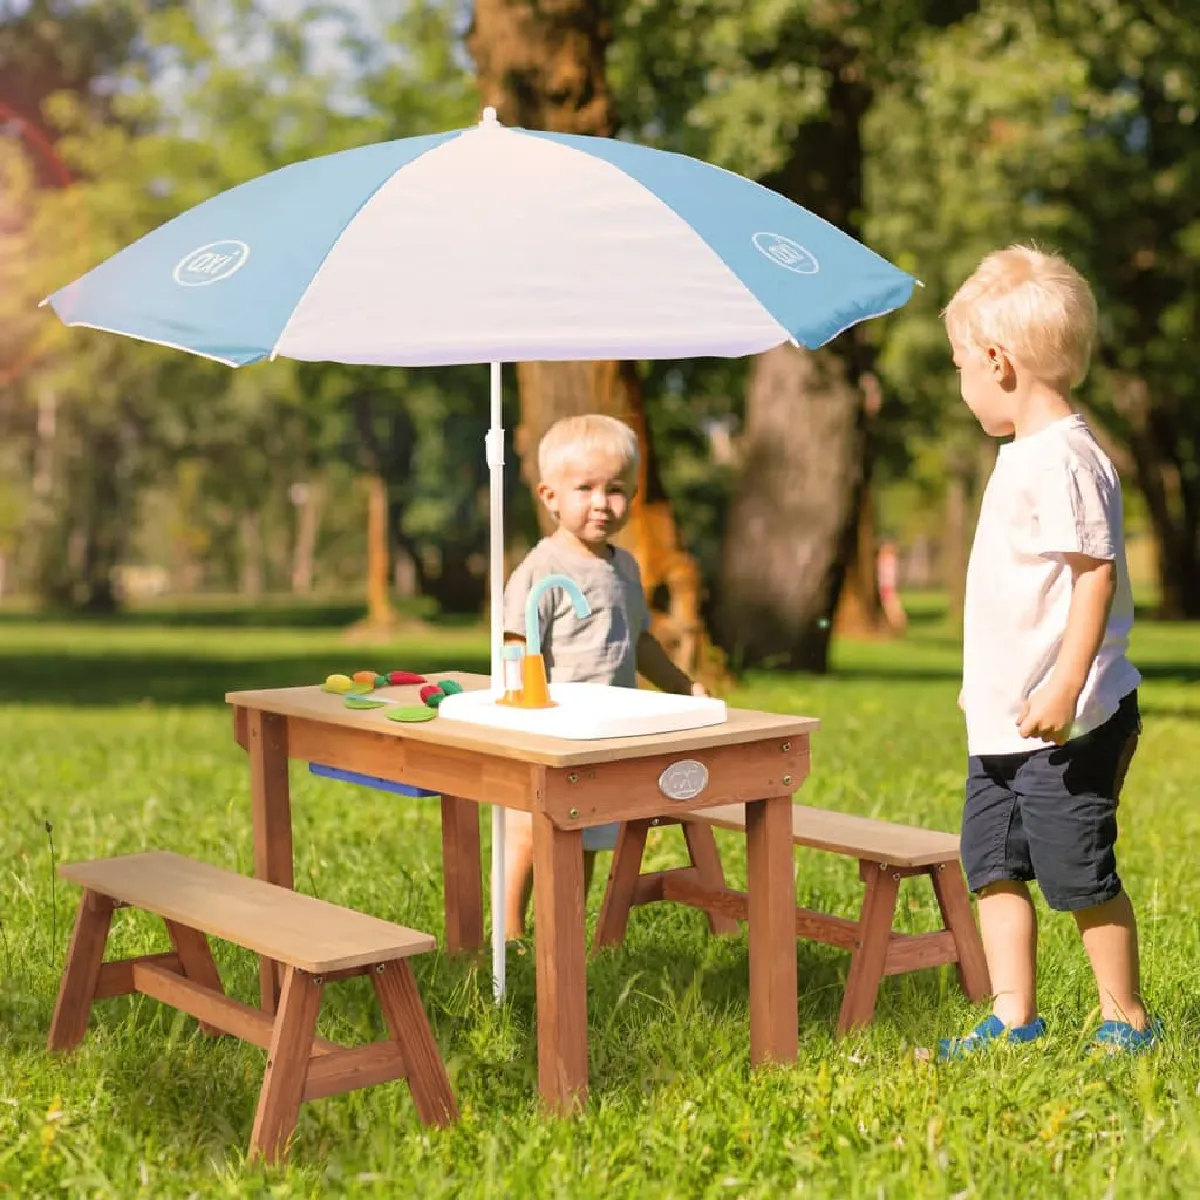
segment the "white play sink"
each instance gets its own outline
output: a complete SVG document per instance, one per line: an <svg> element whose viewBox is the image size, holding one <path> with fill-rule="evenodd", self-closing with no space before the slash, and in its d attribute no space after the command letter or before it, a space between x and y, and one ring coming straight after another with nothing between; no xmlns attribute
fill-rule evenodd
<svg viewBox="0 0 1200 1200"><path fill-rule="evenodd" d="M475 690L445 697L439 707L439 718L574 740L588 740L652 735L721 724L728 718L724 701L708 697L681 696L640 689L619 688L589 683L551 683L548 689L555 706L548 709L527 709L497 704L491 690Z"/></svg>

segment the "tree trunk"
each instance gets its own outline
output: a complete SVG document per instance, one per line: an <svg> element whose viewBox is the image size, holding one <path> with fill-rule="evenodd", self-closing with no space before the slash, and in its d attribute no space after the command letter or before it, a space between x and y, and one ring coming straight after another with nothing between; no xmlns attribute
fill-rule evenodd
<svg viewBox="0 0 1200 1200"><path fill-rule="evenodd" d="M1136 482L1145 498L1155 539L1160 580L1159 617L1171 620L1192 620L1200 618L1200 475L1191 463L1181 462L1180 451L1185 441L1167 404L1152 404L1150 387L1141 379L1114 372L1113 383L1115 406L1130 428L1129 446L1135 468Z"/></svg>
<svg viewBox="0 0 1200 1200"><path fill-rule="evenodd" d="M316 483L302 483L294 486L291 495L296 512L296 529L291 574L291 586L294 594L307 595L313 592L316 550L324 497L322 484Z"/></svg>
<svg viewBox="0 0 1200 1200"><path fill-rule="evenodd" d="M862 467L866 434L863 399L841 356L826 350L810 353L784 345L758 357L752 367L747 396L747 418L741 451L742 469L732 502L716 622L718 637L737 667L766 665L821 672L827 669L831 621L856 532L863 481Z"/></svg>
<svg viewBox="0 0 1200 1200"><path fill-rule="evenodd" d="M396 615L392 608L389 589L390 557L388 526L388 504L387 483L381 474L373 473L365 478L367 498L367 609L366 624L370 627L384 629L395 623Z"/></svg>
<svg viewBox="0 0 1200 1200"><path fill-rule="evenodd" d="M363 472L361 479L367 500L367 534L366 615L345 631L351 640L370 640L388 632L398 624L399 618L392 605L389 587L392 513L389 498L387 471L392 466L375 425L375 408L372 395L366 392L352 394L349 399L360 444ZM407 469L407 461L400 468Z"/></svg>
<svg viewBox="0 0 1200 1200"><path fill-rule="evenodd" d="M879 637L891 631L883 609L877 565L878 548L875 507L870 478L873 466L873 455L868 451L875 421L882 404L882 392L877 377L869 374L863 381L865 427L864 436L863 475L855 534L833 625L833 635L862 638Z"/></svg>
<svg viewBox="0 0 1200 1200"><path fill-rule="evenodd" d="M726 536L718 625L719 643L744 667L769 663L821 673L828 671L831 625L858 539L859 515L871 473L870 420L878 399L870 346L858 330L851 330L812 355L785 345L761 357L752 370L747 395L746 448ZM784 168L762 182L854 235L863 206L862 122L873 99L863 63L855 48L840 41L835 33L824 35L821 57L827 80L827 118L802 125Z"/></svg>
<svg viewBox="0 0 1200 1200"><path fill-rule="evenodd" d="M255 601L262 596L264 588L263 565L263 543L261 513L255 510L243 513L239 521L241 550L239 593L245 598Z"/></svg>
<svg viewBox="0 0 1200 1200"><path fill-rule="evenodd" d="M558 363L537 362L517 367L522 420L515 441L525 480L537 487L536 444L549 425L561 417L589 412L609 413L627 422L637 434L642 458L641 478L628 525L619 540L638 560L656 634L681 668L713 678L700 611L700 578L698 566L684 548L669 501L661 487L648 437L641 383L635 364L610 362ZM530 128L597 136L613 136L619 123L605 74L605 58L612 30L597 0L477 0L468 47L475 61L483 103L495 107L502 123ZM539 519L546 530L546 516L539 508Z"/></svg>

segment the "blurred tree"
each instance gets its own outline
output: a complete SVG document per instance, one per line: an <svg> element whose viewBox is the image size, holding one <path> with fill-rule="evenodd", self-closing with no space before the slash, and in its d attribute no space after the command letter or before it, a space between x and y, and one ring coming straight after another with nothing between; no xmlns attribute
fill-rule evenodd
<svg viewBox="0 0 1200 1200"><path fill-rule="evenodd" d="M1060 248L1091 278L1102 315L1094 372L1080 397L1128 456L1135 484L1142 490L1158 547L1162 612L1173 617L1200 617L1200 409L1193 403L1200 358L1195 332L1200 323L1200 31L1195 20L1168 6L1134 0L1072 0L1034 11L1010 0L988 0L977 16L920 46L912 61L917 85L908 95L893 92L868 127L872 184L888 202L873 205L867 227L876 245L910 264L918 262L929 289L894 320L882 370L892 385L915 398L912 415L927 437L939 437L943 415L956 398L937 312L983 253L1013 240L1035 240Z"/></svg>
<svg viewBox="0 0 1200 1200"><path fill-rule="evenodd" d="M684 546L648 432L641 374L633 362L531 363L518 366L521 415L515 443L530 490L538 486L537 445L545 431L557 418L589 412L606 412L623 420L635 430L641 450L640 475L628 525L618 539L635 555L653 611L653 630L676 661L689 673L712 670L700 609L701 593L699 567ZM618 112L605 75L605 60L612 33L611 19L600 0L558 0L552 5L526 0L477 0L468 45L476 64L482 101L495 108L502 123L560 132L609 137L617 132ZM549 531L548 518L538 507L543 529Z"/></svg>
<svg viewBox="0 0 1200 1200"><path fill-rule="evenodd" d="M705 0L628 0L620 9L612 76L632 126L676 149L698 155L761 181L857 236L865 213L863 125L881 90L906 77L909 47L929 29L947 25L975 7L967 0L859 0L841 5L812 0ZM815 354L782 347L755 360L747 383L746 410L717 601L716 632L736 662L826 670L834 609L862 541L863 568L853 574L863 621L872 622L878 607L869 537L859 537L873 461L872 411L880 400L874 364L880 327L858 326Z"/></svg>

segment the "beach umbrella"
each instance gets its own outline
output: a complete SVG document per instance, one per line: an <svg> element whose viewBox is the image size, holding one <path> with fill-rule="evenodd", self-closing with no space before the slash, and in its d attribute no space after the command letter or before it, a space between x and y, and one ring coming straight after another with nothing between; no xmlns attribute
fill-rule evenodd
<svg viewBox="0 0 1200 1200"><path fill-rule="evenodd" d="M503 127L489 108L475 127L363 146L292 164L213 196L130 245L45 300L66 324L117 333L239 367L280 356L307 361L406 366L490 363L491 420L484 447L490 474L491 669L494 688L502 688L503 464L501 365L505 362L746 356L788 343L815 349L858 322L904 305L916 280L822 218L755 182L695 159L623 141ZM503 813L493 812L492 911L496 994L504 990Z"/></svg>

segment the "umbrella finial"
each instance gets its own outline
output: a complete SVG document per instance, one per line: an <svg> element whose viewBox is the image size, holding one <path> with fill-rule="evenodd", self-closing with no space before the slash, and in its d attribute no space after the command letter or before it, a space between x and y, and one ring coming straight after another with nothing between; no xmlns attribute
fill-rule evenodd
<svg viewBox="0 0 1200 1200"><path fill-rule="evenodd" d="M484 108L480 125L483 126L497 126L499 125L496 109L490 105Z"/></svg>

